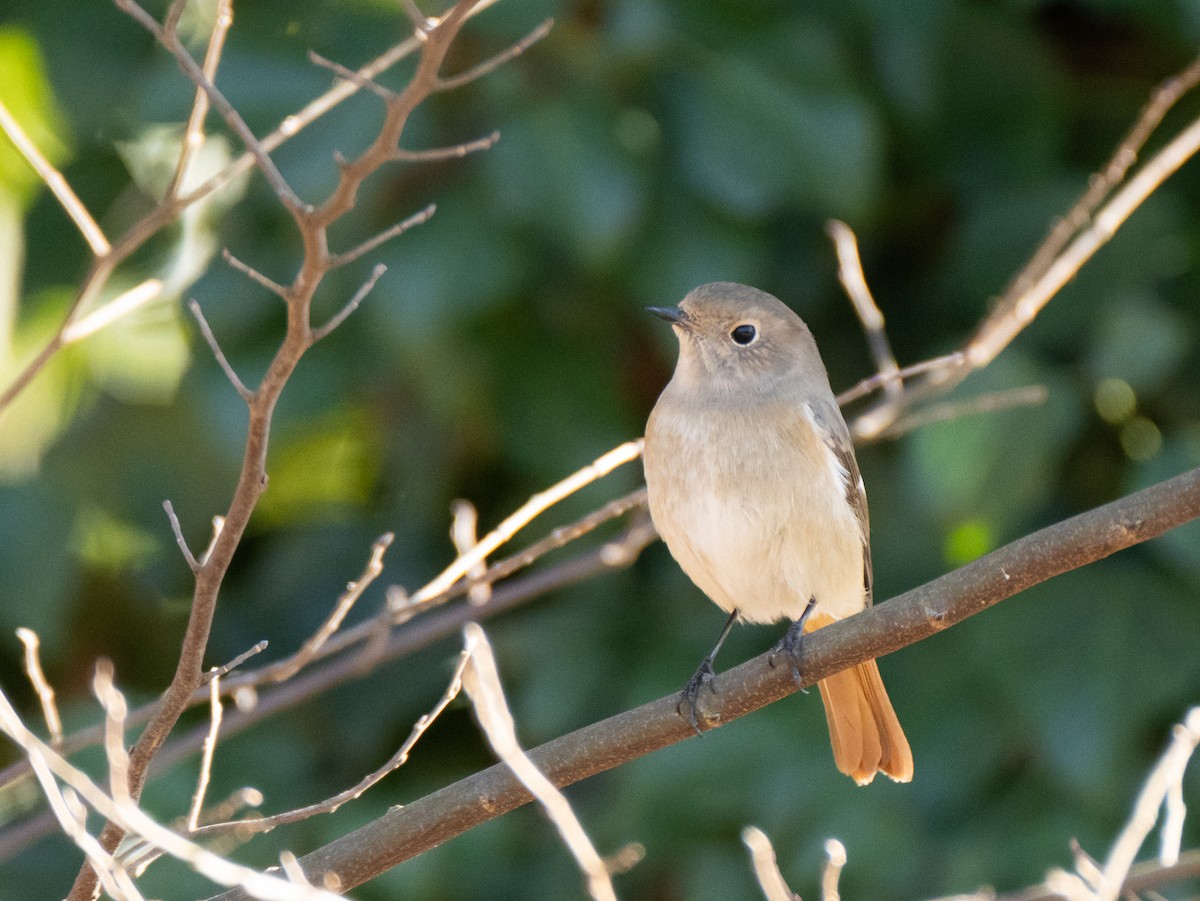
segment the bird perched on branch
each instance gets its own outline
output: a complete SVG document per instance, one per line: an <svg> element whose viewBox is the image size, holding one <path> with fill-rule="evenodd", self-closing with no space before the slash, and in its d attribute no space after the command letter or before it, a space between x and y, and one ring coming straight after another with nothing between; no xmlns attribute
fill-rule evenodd
<svg viewBox="0 0 1200 901"><path fill-rule="evenodd" d="M872 573L866 495L849 434L813 338L806 324L778 298L746 285L715 282L695 289L676 307L649 309L672 325L681 347L675 371L649 418L645 437L644 464L652 518L667 547L685 572L729 617L716 644L685 687L681 703L697 733L696 698L703 686L713 687L715 657L734 622L769 623L787 619L793 623L775 650L787 657L799 681L799 653L804 633L859 612L872 602ZM910 748L883 685L876 662L871 660L819 681L837 768L860 784L870 783L879 771L898 781L910 781L914 770Z"/></svg>

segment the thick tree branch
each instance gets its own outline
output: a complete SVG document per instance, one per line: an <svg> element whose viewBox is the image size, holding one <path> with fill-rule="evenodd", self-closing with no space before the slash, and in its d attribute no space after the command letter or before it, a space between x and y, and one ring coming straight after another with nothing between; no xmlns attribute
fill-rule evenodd
<svg viewBox="0 0 1200 901"><path fill-rule="evenodd" d="M1196 469L1026 536L927 584L806 636L803 682L806 686L865 660L887 654L928 637L1037 584L1157 536L1200 515L1200 469ZM336 873L343 891L361 884L395 865L532 800L529 794L504 765L496 765L398 809L300 859L305 871L315 882L326 872ZM530 752L530 757L556 786L565 786L693 736L689 724L677 714L677 694L673 694L555 739ZM789 669L770 667L768 652L720 675L717 691L699 713L707 729L727 723L797 691ZM236 890L219 896L221 901L245 898Z"/></svg>

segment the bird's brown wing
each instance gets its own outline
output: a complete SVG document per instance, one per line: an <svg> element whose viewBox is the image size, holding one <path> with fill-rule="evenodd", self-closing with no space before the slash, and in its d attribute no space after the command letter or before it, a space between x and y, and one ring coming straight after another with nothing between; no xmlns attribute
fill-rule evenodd
<svg viewBox="0 0 1200 901"><path fill-rule="evenodd" d="M808 405L815 425L822 440L846 473L845 495L859 525L863 549L863 577L866 602L869 606L872 602L873 575L869 531L869 518L865 488L856 459L850 434L840 410L831 396L826 400L810 401Z"/></svg>

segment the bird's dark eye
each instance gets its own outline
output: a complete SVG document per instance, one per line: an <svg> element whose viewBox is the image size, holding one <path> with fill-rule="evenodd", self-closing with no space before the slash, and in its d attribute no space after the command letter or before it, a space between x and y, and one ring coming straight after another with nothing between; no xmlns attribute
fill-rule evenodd
<svg viewBox="0 0 1200 901"><path fill-rule="evenodd" d="M738 344L743 346L751 344L757 337L757 331L754 325L748 324L741 324L732 329L730 335L733 341Z"/></svg>

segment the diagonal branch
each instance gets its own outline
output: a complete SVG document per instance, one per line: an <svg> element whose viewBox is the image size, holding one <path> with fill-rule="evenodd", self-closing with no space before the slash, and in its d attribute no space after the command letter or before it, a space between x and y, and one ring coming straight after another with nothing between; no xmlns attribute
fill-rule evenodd
<svg viewBox="0 0 1200 901"><path fill-rule="evenodd" d="M804 686L866 660L887 654L933 635L1035 585L1149 539L1200 516L1200 468L1033 533L907 593L806 636ZM300 859L306 873L318 881L324 873L335 873L343 889L353 888L393 866L532 800L507 767L498 764L396 810ZM528 753L538 768L560 788L693 736L689 724L677 714L678 695L672 694L551 741ZM720 726L798 691L788 667L771 667L768 652L720 675L719 690L699 713L706 728ZM245 898L235 890L219 896L221 901Z"/></svg>
<svg viewBox="0 0 1200 901"><path fill-rule="evenodd" d="M0 127L53 194L84 237L95 257L104 257L110 253L111 247L107 238L85 206L59 171L47 160L4 104L0 101Z"/></svg>

